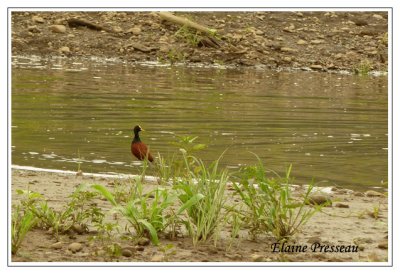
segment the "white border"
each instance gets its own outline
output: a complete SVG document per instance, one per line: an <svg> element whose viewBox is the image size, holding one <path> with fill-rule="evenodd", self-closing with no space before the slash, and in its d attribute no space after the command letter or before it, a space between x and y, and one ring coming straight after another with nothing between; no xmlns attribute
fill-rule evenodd
<svg viewBox="0 0 400 274"><path fill-rule="evenodd" d="M263 7L261 6L278 7L287 6L289 9L279 8L272 10L276 11L293 11L297 10L306 11L310 10L317 11L336 11L334 10L345 11L344 9L332 8L333 3L318 1L310 1L306 3L301 3L298 1L284 1L280 0L278 4L274 3L266 3L251 1L247 1L241 5L243 9L234 9L226 8L225 11L239 11L248 10L252 11L255 9L249 9L245 6ZM150 4L146 3L145 5L139 3L124 1L98 1L90 1L90 5L86 1L83 5L81 1L70 1L65 3L46 1L36 1L33 3L37 6L66 7L64 6L104 7L125 6L129 5L136 6L148 7L152 5L156 7L172 7L190 5L184 1L168 1L167 6L165 1L154 1ZM397 1L360 1L360 3L353 1L335 1L334 6L351 7L362 5L364 7L370 7L378 11L387 11L387 9L373 7L394 7L397 3ZM391 107L394 100L390 95L392 86L392 75L391 71L393 58L391 44L392 46L392 38L390 34L395 32L395 30L390 31L392 26L389 19L389 78L389 126L388 124L389 131L389 155L391 150L392 150L391 143L392 130L391 125L391 116L394 110ZM132 266L132 263L15 263L9 262L10 265L31 266L86 266L90 265L103 266L112 266L116 265L121 266ZM387 263L316 263L306 262L308 263L293 263L298 266L319 266L323 265L336 266L364 266L369 265L380 266L387 265ZM209 265L228 266L234 266L243 265L250 266L261 265L257 263L172 263L174 265L186 266L199 265L205 266ZM9 7L28 7L34 4L30 1L19 1L15 3L17 1L3 1L2 6ZM392 167L392 157L389 156L389 188L392 194L394 195L392 187L391 177ZM168 266L172 264L170 263L142 263L133 265L140 265L144 266L153 265L161 265ZM266 263L265 266L288 266L293 265L290 263ZM198 4L206 7L213 6L219 7L218 3L214 4L214 0L211 5L207 2L197 3ZM215 8L191 8L190 10L210 11L215 10ZM392 211L392 195L389 198L389 215ZM147 8L138 10L142 11L159 10L159 8ZM6 171L6 164L11 168L11 163L4 162L2 166L4 171ZM391 247L391 242L389 241L389 264L392 260L390 249ZM75 11L78 9L62 8L58 10L69 11ZM189 11L186 8L174 8L168 10L176 10ZM346 10L353 11L364 10L357 8L347 8ZM5 220L3 213L7 211L2 208L1 212L2 216L1 220ZM7 57L2 56L3 64L7 63ZM11 141L11 130L8 130L8 136L10 143ZM325 6L328 8L322 8L314 9L313 6ZM46 8L36 8L31 11L38 10L46 11ZM6 32L2 26L1 30L4 38ZM388 220L389 226L393 225L390 216ZM8 83L11 83L11 72L8 76ZM7 148L8 158L10 161L10 149ZM395 25L398 17L394 16L393 23ZM123 8L112 8L112 10L126 10ZM394 15L398 15L397 9L393 9ZM313 269L307 269L307 272L312 272L318 268ZM10 116L8 114L8 124L11 125ZM290 8L291 6L296 7L300 5L301 4L302 8ZM229 2L228 5L233 5L238 6L240 5ZM8 103L11 108L11 95L10 97ZM2 231L1 235L7 235L6 231ZM8 71L10 71L10 62L8 62ZM391 229L389 229L389 240L391 235ZM2 249L1 251L2 260L4 254ZM18 8L14 10L24 10L24 8ZM5 93L2 93L3 98L0 99L5 99ZM173 271L176 273L181 272L176 269ZM394 130L394 136L397 136L395 128ZM110 10L102 8L98 10ZM2 119L2 126L4 123L4 119ZM79 10L86 10L84 7ZM10 44L10 37L7 38ZM393 88L397 86L395 82ZM2 207L5 203L3 199ZM2 102L6 102L6 100L1 100ZM7 155L5 152L1 155ZM11 27L10 20L8 22ZM11 173L9 169L9 173L9 177ZM8 178L8 182L10 182L10 178ZM9 260L12 256L8 256ZM20 268L18 269L22 270L25 268ZM11 56L10 51L8 56ZM6 73L3 73L3 78ZM4 229L4 224L1 228ZM86 271L86 268L81 270ZM165 271L160 269L159 269L159 271ZM10 90L7 91L11 94ZM326 267L322 270L325 271ZM223 9L217 9L221 11ZM131 269L134 271L137 269ZM367 11L371 9L366 9ZM51 268L46 270L51 270ZM335 270L340 271L340 269ZM133 10L137 9L128 9Z"/></svg>

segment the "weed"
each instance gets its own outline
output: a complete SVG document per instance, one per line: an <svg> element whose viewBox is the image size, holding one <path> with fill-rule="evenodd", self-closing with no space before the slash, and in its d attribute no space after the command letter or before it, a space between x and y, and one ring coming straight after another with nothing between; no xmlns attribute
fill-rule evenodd
<svg viewBox="0 0 400 274"><path fill-rule="evenodd" d="M174 195L170 195L167 190L168 189L160 188L156 189L147 193L143 193L143 187L141 180L137 180L135 186L135 190L129 201L125 204L121 204L116 201L114 196L102 185L93 185L92 187L101 194L113 205L115 210L125 217L125 218L134 229L138 237L145 235L149 236L153 243L157 246L159 242L158 237L158 233L165 230L167 222L163 214L164 210L168 209L173 203L175 199Z"/></svg>
<svg viewBox="0 0 400 274"><path fill-rule="evenodd" d="M168 262L170 260L170 256L176 254L175 246L172 244L168 244L166 245L162 245L157 249L163 253L163 261Z"/></svg>
<svg viewBox="0 0 400 274"><path fill-rule="evenodd" d="M269 179L265 176L265 170L259 158L257 157L259 162L257 166L247 167L241 172L241 185L234 184L235 189L241 197L249 212L247 219L250 225L250 234L255 238L258 233L271 232L277 240L285 240L298 232L301 226L307 222L320 207L307 208L306 205L314 185L310 184L301 201L293 199L290 187L290 178L291 166L287 169L285 177L280 177Z"/></svg>
<svg viewBox="0 0 400 274"><path fill-rule="evenodd" d="M13 210L11 218L11 250L12 254L16 254L18 251L28 231L35 225L37 220L32 212L24 210L20 203L19 205L13 206Z"/></svg>
<svg viewBox="0 0 400 274"><path fill-rule="evenodd" d="M369 60L365 59L363 60L357 64L358 65L353 66L353 71L355 74L362 75L368 75L369 72L373 69L373 65L372 64Z"/></svg>
<svg viewBox="0 0 400 274"><path fill-rule="evenodd" d="M191 45L192 46L197 47L202 39L201 35L198 32L191 29L186 26L182 26L175 34L175 38L176 37Z"/></svg>
<svg viewBox="0 0 400 274"><path fill-rule="evenodd" d="M101 223L104 217L102 210L93 204L89 205L89 202L94 198L96 194L88 191L84 191L84 185L80 185L70 197L70 201L68 203L63 209L58 211L48 206L48 204L46 200L41 199L40 203L26 204L27 208L38 218L38 225L45 229L51 228L54 236L58 239L60 233L64 233L70 230L74 225L78 225L83 228L86 229L88 222L95 223Z"/></svg>
<svg viewBox="0 0 400 274"><path fill-rule="evenodd" d="M218 238L218 229L224 219L222 215L222 210L226 202L225 192L228 175L226 170L218 171L218 164L221 157L207 168L200 159L193 156L188 156L183 152L183 157L187 171L186 177L181 178L176 181L174 187L178 192L178 196L181 203L181 207L178 211L177 216L185 211L186 217L181 219L192 239L195 246L199 240L204 241L214 236Z"/></svg>

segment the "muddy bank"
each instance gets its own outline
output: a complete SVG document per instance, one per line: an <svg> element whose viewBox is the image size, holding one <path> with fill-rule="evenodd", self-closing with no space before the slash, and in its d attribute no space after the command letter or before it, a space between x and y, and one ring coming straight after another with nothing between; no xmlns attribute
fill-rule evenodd
<svg viewBox="0 0 400 274"><path fill-rule="evenodd" d="M387 43L388 19L387 12L174 12L176 16L184 17L216 31L216 35L211 38L191 30L161 19L157 13L143 12L12 12L12 55L26 55L53 56L64 55L70 57L116 57L129 62L155 61L169 63L192 63L240 66L254 66L275 69L295 69L325 71L352 71L367 72L372 70L387 71L388 61ZM82 25L79 20L86 22Z"/></svg>
<svg viewBox="0 0 400 274"><path fill-rule="evenodd" d="M370 190L364 193L345 189L328 188L326 193L319 193L332 200L332 205L313 216L310 220L294 238L292 244L305 247L306 251L286 252L274 252L274 238L263 234L255 241L251 239L246 228L241 229L237 238L232 239L230 235L231 227L223 227L220 238L214 246L212 241L193 247L191 238L183 234L172 240L168 235L160 235L160 246L156 247L146 239L134 239L127 237L123 224L112 212L108 202L99 199L95 202L106 214L110 222L118 222L121 227L119 232L109 238L99 239L95 227L89 227L89 231L81 231L77 229L66 235L60 235L58 242L49 231L34 229L27 234L17 255L12 256L12 262L106 262L110 261L133 262L245 262L388 262L388 201L385 195ZM12 204L17 204L21 196L16 194L17 189L30 190L41 193L47 199L49 206L60 209L68 202L68 197L79 184L100 184L115 190L127 181L109 178L91 177L19 170L12 170ZM344 246L343 252L335 252L314 246L317 244L329 247ZM228 188L227 192L232 202L237 202L232 189ZM145 188L149 190L158 187L155 183L147 182Z"/></svg>

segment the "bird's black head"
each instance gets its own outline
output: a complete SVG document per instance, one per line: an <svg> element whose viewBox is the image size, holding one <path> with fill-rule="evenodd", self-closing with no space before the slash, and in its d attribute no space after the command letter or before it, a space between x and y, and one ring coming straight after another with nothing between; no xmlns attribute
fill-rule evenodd
<svg viewBox="0 0 400 274"><path fill-rule="evenodd" d="M144 131L143 130L140 125L136 125L133 129L135 135L139 133L140 131Z"/></svg>

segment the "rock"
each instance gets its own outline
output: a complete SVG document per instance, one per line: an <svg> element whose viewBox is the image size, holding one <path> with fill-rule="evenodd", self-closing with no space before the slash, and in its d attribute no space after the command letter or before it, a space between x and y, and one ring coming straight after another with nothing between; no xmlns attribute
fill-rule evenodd
<svg viewBox="0 0 400 274"><path fill-rule="evenodd" d="M314 70L322 70L323 68L323 66L321 65L311 65L310 68Z"/></svg>
<svg viewBox="0 0 400 274"><path fill-rule="evenodd" d="M384 197L386 196L382 193L376 191L370 190L369 190L365 192L365 195L368 197Z"/></svg>
<svg viewBox="0 0 400 274"><path fill-rule="evenodd" d="M135 247L135 250L138 251L143 251L144 249L144 247L143 246L139 246L139 245Z"/></svg>
<svg viewBox="0 0 400 274"><path fill-rule="evenodd" d="M382 16L378 14L374 14L372 17L376 19L380 20L384 19L383 16Z"/></svg>
<svg viewBox="0 0 400 274"><path fill-rule="evenodd" d="M354 243L358 245L365 244L369 244L373 242L373 239L372 238L356 237L358 238L354 238L353 241Z"/></svg>
<svg viewBox="0 0 400 274"><path fill-rule="evenodd" d="M155 255L149 260L152 262L159 262L163 261L163 256L161 255Z"/></svg>
<svg viewBox="0 0 400 274"><path fill-rule="evenodd" d="M262 255L255 253L256 254L252 254L250 257L252 262L263 262L264 260L264 259L263 255Z"/></svg>
<svg viewBox="0 0 400 274"><path fill-rule="evenodd" d="M79 224L75 224L70 228L74 231L80 235L86 232L86 230L84 226Z"/></svg>
<svg viewBox="0 0 400 274"><path fill-rule="evenodd" d="M335 207L342 208L349 208L349 205L344 203L337 203L336 202Z"/></svg>
<svg viewBox="0 0 400 274"><path fill-rule="evenodd" d="M364 26L368 25L368 22L365 20L359 19L355 19L357 20L354 20L355 25L358 26Z"/></svg>
<svg viewBox="0 0 400 274"><path fill-rule="evenodd" d="M286 55L283 59L284 62L290 63L292 60L292 58L287 56Z"/></svg>
<svg viewBox="0 0 400 274"><path fill-rule="evenodd" d="M138 240L137 244L140 246L146 246L150 244L150 240L148 238L142 237L139 239Z"/></svg>
<svg viewBox="0 0 400 274"><path fill-rule="evenodd" d="M70 53L70 51L69 47L65 46L63 48L62 46L59 50L59 52L64 54L69 53Z"/></svg>
<svg viewBox="0 0 400 274"><path fill-rule="evenodd" d="M314 194L310 196L308 202L310 204L319 205L326 204L331 205L332 203L332 202L328 196L319 194ZM311 67L315 66L319 66L317 65L314 65L309 67L313 68ZM322 70L322 65L321 68Z"/></svg>
<svg viewBox="0 0 400 274"><path fill-rule="evenodd" d="M310 43L313 44L321 44L325 43L325 40L319 39L315 39L317 40L311 40Z"/></svg>
<svg viewBox="0 0 400 274"><path fill-rule="evenodd" d="M341 59L345 56L341 53L339 53L335 55L334 58L337 59Z"/></svg>
<svg viewBox="0 0 400 274"><path fill-rule="evenodd" d="M41 17L39 16L33 16L32 19L33 22L38 23L44 23L45 20Z"/></svg>
<svg viewBox="0 0 400 274"><path fill-rule="evenodd" d="M307 242L312 244L315 243L321 243L322 241L322 239L318 236L313 236L309 238Z"/></svg>
<svg viewBox="0 0 400 274"><path fill-rule="evenodd" d="M66 31L66 27L63 25L51 25L50 28L51 31L57 33L65 33Z"/></svg>
<svg viewBox="0 0 400 274"><path fill-rule="evenodd" d="M383 241L378 244L378 248L383 249L388 249L388 241Z"/></svg>
<svg viewBox="0 0 400 274"><path fill-rule="evenodd" d="M134 27L129 29L128 28L127 33L132 33L133 35L137 35L141 33L141 28L139 27Z"/></svg>
<svg viewBox="0 0 400 274"><path fill-rule="evenodd" d="M297 41L298 46L299 45L306 45L309 43L307 41L300 39Z"/></svg>
<svg viewBox="0 0 400 274"><path fill-rule="evenodd" d="M68 247L68 251L69 250L73 253L75 253L81 251L83 247L81 243L73 242L75 243L71 243Z"/></svg>
<svg viewBox="0 0 400 274"><path fill-rule="evenodd" d="M62 248L63 244L62 242L57 242L55 243L51 245L50 244L50 248L55 249L57 250Z"/></svg>
<svg viewBox="0 0 400 274"><path fill-rule="evenodd" d="M298 52L296 51L298 50L287 47L282 47L280 50L283 52L287 52L291 53Z"/></svg>
<svg viewBox="0 0 400 274"><path fill-rule="evenodd" d="M131 257L133 254L131 250L126 248L125 248L121 250L121 254L125 257Z"/></svg>
<svg viewBox="0 0 400 274"><path fill-rule="evenodd" d="M356 192L355 191L354 196L360 197L364 197L364 194L360 192Z"/></svg>
<svg viewBox="0 0 400 274"><path fill-rule="evenodd" d="M28 31L32 33L40 33L41 32L37 26L35 25L33 26L28 26Z"/></svg>
<svg viewBox="0 0 400 274"><path fill-rule="evenodd" d="M113 30L114 33L122 33L123 31L123 29L122 28L118 26L114 26L112 30Z"/></svg>

